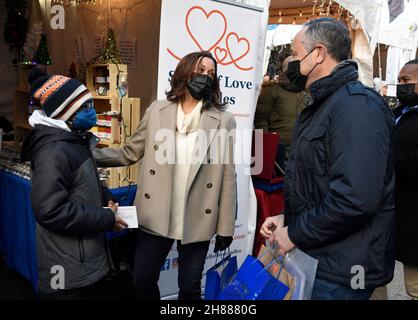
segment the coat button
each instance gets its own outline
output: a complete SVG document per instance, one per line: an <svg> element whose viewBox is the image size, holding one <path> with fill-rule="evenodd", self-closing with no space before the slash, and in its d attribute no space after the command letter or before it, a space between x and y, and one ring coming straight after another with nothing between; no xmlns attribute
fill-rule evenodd
<svg viewBox="0 0 418 320"><path fill-rule="evenodd" d="M207 163L210 164L211 163L211 159L208 159Z"/></svg>
<svg viewBox="0 0 418 320"><path fill-rule="evenodd" d="M206 209L205 212L206 214L210 214L211 212L211 210L210 209Z"/></svg>
<svg viewBox="0 0 418 320"><path fill-rule="evenodd" d="M208 189L212 188L212 184L210 183L208 183L207 186L207 188L210 188Z"/></svg>
<svg viewBox="0 0 418 320"><path fill-rule="evenodd" d="M155 175L155 171L154 170L150 170L150 174L153 175Z"/></svg>
<svg viewBox="0 0 418 320"><path fill-rule="evenodd" d="M144 195L146 199L150 199L150 195L148 193L144 193L146 194Z"/></svg>
<svg viewBox="0 0 418 320"><path fill-rule="evenodd" d="M159 148L158 145L154 145L154 149L156 152Z"/></svg>

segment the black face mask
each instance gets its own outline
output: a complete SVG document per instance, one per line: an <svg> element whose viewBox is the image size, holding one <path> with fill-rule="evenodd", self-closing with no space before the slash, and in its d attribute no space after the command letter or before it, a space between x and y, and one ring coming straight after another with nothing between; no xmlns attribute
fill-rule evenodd
<svg viewBox="0 0 418 320"><path fill-rule="evenodd" d="M397 97L402 105L406 107L413 107L417 105L418 105L418 94L416 93L415 92L415 88L416 84L414 83L409 83L407 84L398 84L397 87Z"/></svg>
<svg viewBox="0 0 418 320"><path fill-rule="evenodd" d="M194 74L188 83L187 86L190 93L194 99L199 100L203 99L207 100L211 98L212 93L212 89L214 81L210 76L201 74Z"/></svg>
<svg viewBox="0 0 418 320"><path fill-rule="evenodd" d="M288 64L288 68L286 72L286 76L289 80L291 84L292 84L301 91L305 89L308 78L310 74L315 68L318 64L318 62L307 75L302 75L300 72L300 64L305 58L311 54L316 47L314 47L302 60L298 60L290 61Z"/></svg>

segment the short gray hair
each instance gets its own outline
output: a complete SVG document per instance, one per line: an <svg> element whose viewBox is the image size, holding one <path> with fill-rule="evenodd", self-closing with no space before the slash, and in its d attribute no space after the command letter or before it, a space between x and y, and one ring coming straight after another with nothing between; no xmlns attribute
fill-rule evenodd
<svg viewBox="0 0 418 320"><path fill-rule="evenodd" d="M305 49L309 52L319 43L323 44L326 48L331 56L339 62L351 58L351 41L348 28L342 23L336 19L332 18L321 18L319 19L313 20L304 24L304 30L305 32L303 42Z"/></svg>

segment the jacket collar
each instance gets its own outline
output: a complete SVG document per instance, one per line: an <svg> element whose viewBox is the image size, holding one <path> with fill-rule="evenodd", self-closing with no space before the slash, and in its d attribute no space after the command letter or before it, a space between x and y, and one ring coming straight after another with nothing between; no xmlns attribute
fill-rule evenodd
<svg viewBox="0 0 418 320"><path fill-rule="evenodd" d="M205 110L204 112L208 112L209 116L210 116L218 120L220 120L220 110L212 106L210 108ZM160 107L160 111L161 111L167 108L176 108L177 104L176 102L172 102L167 100L165 100L161 103Z"/></svg>
<svg viewBox="0 0 418 320"><path fill-rule="evenodd" d="M344 60L337 65L329 76L319 79L312 83L309 89L311 93L311 96L314 102L323 101L337 91L341 87L345 84L351 81L358 79L358 66L356 61L352 60Z"/></svg>

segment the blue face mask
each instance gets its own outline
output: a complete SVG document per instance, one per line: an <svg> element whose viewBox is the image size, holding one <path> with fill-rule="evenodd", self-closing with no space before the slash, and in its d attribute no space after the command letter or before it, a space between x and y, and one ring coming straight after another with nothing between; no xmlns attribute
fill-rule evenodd
<svg viewBox="0 0 418 320"><path fill-rule="evenodd" d="M76 115L72 123L72 125L73 129L78 130L85 131L89 130L96 124L97 120L97 115L92 103L88 103L87 105L82 106L76 114Z"/></svg>

